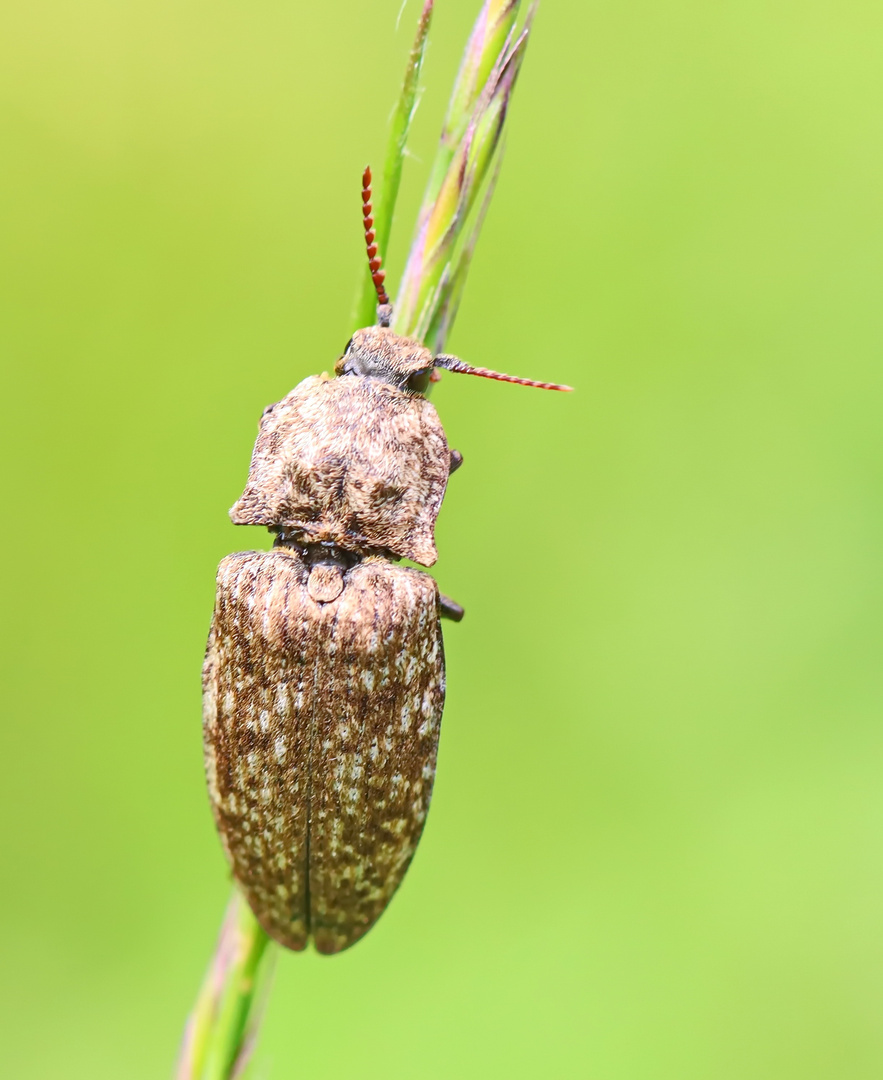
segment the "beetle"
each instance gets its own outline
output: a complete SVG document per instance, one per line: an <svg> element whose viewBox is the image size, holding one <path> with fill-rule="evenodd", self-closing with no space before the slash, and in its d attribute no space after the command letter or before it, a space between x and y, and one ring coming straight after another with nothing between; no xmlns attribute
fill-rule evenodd
<svg viewBox="0 0 883 1080"><path fill-rule="evenodd" d="M363 174L363 220L369 263L378 299L378 325L356 331L337 363L334 376L307 377L261 418L245 490L230 512L234 524L263 525L276 535L273 550L236 553L222 560L203 673L205 766L213 815L235 880L264 930L281 945L301 951L311 938L320 953L333 954L353 945L372 927L389 902L410 863L426 819L433 784L445 689L444 657L440 618L461 619L464 609L440 593L432 576L397 564L403 557L430 567L438 558L433 533L449 476L463 460L449 448L440 419L425 394L439 368L550 389L570 389L472 367L453 356L432 354L420 341L395 334L373 227L370 169Z"/></svg>

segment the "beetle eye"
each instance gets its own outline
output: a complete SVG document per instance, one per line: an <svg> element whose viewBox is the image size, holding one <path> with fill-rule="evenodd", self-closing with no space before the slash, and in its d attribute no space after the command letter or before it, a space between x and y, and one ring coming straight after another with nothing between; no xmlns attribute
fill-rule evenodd
<svg viewBox="0 0 883 1080"><path fill-rule="evenodd" d="M428 387L433 367L431 366L414 373L409 376L406 383L407 389L415 393L424 393Z"/></svg>
<svg viewBox="0 0 883 1080"><path fill-rule="evenodd" d="M353 342L353 338L351 337L348 342L343 351L344 355L349 351L351 347Z"/></svg>

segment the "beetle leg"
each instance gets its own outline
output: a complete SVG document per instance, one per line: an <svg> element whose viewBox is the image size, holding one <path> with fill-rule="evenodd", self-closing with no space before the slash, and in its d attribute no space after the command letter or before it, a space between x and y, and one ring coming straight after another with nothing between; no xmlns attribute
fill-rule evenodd
<svg viewBox="0 0 883 1080"><path fill-rule="evenodd" d="M465 613L464 608L445 595L440 593L439 595L440 611L440 616L451 620L455 622L461 621Z"/></svg>

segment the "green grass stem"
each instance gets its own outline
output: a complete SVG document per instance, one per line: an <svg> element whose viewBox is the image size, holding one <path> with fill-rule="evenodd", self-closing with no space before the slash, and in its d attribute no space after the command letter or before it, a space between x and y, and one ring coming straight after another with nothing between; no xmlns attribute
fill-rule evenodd
<svg viewBox="0 0 883 1080"><path fill-rule="evenodd" d="M465 242L469 249L462 269L469 266L483 218L480 214L477 228L469 227L469 219L479 193L494 164L512 95L527 50L535 6L530 9L523 29L514 42L511 28L503 40L480 93L469 97L472 107L458 143L453 148L445 142L447 123L439 147L439 154L421 211L396 301L393 325L398 331L429 341L444 321L444 337L450 331L453 320L450 303L451 291L462 278L459 269L462 246ZM446 165L439 185L436 174L439 161ZM448 311L443 321L440 315L442 309Z"/></svg>
<svg viewBox="0 0 883 1080"><path fill-rule="evenodd" d="M473 255L502 162L502 132L511 96L524 56L534 8L529 13L521 34L513 41L519 0L487 0L474 27L461 63L396 304L395 326L400 332L424 338L437 352L441 350L454 322ZM268 996L278 948L265 934L238 890L234 887L213 957L186 1027L175 1080L240 1080L244 1077ZM374 198L375 227L381 254L387 252L433 9L433 0L425 0L390 129L381 188ZM354 328L375 323L376 293L366 267L354 318ZM470 214L482 188L485 192L477 214Z"/></svg>
<svg viewBox="0 0 883 1080"><path fill-rule="evenodd" d="M400 186L408 137L418 101L418 90L434 4L434 0L425 0L418 24L415 39L410 53L400 94L391 120L381 186L374 194L373 200L375 227L380 255L385 258L388 252L395 207ZM355 316L353 330L371 324L375 321L377 298L371 275L366 265L362 274L362 284Z"/></svg>
<svg viewBox="0 0 883 1080"><path fill-rule="evenodd" d="M235 886L225 916L214 954L187 1025L176 1073L176 1080L229 1080L243 1076L267 995L275 959L276 947L266 950L271 941L256 920Z"/></svg>

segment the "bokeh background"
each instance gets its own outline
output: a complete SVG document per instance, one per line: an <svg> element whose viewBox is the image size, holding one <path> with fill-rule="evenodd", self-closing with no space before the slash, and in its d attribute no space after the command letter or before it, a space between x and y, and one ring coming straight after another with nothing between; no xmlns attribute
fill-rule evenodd
<svg viewBox="0 0 883 1080"><path fill-rule="evenodd" d="M259 1078L590 1077L599 1080L862 1080L883 1075L882 352L883 7L863 0L545 2L514 100L507 158L451 347L469 361L577 386L569 397L449 376L433 399L467 464L453 480L439 526L438 580L468 611L447 633L449 691L434 807L416 862L391 908L363 944L340 957L282 956L258 1056ZM362 257L357 194L362 165L378 162L418 8L412 0L396 32L399 0L318 4L297 0L28 0L0 16L3 424L2 998L3 1074L21 1080L167 1076L230 889L203 788L198 678L217 562L228 552L269 543L261 530L234 529L225 515L243 485L259 412L308 374L331 367L345 340ZM387 261L395 287L450 84L479 0L439 0L397 233Z"/></svg>

